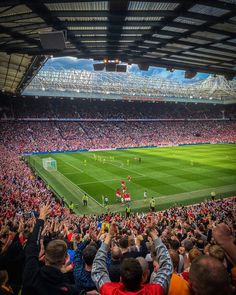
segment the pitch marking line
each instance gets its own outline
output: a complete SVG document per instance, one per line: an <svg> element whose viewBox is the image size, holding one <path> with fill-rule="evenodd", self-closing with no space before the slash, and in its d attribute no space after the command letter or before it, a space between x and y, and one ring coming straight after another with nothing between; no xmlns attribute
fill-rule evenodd
<svg viewBox="0 0 236 295"><path fill-rule="evenodd" d="M77 175L82 173L74 172L70 172L68 173L62 173L65 175Z"/></svg>
<svg viewBox="0 0 236 295"><path fill-rule="evenodd" d="M61 172L57 171L57 172L63 176L63 177L67 179L67 181L68 181L78 190L85 194L86 193L89 197L90 198L101 207L103 207L99 202L86 192L82 189L79 187L68 178L64 176ZM88 207L93 209L93 206L92 208L89 204Z"/></svg>
<svg viewBox="0 0 236 295"><path fill-rule="evenodd" d="M60 160L62 161L68 165L79 171L81 171L82 173L85 172L81 169L75 166L64 160Z"/></svg>
<svg viewBox="0 0 236 295"><path fill-rule="evenodd" d="M63 174L58 170L54 172L57 173L63 178L67 180L76 190L77 191L84 194L85 192L88 195L92 202L93 200L99 207L103 208L103 207L99 202L86 192L79 187ZM94 210L94 206L89 204L87 206L92 213ZM74 195L74 193L75 192L71 191L71 188L66 187L66 185L64 182L63 185L65 187L71 192L72 192L72 195ZM38 158L40 159L37 155L35 160L39 165ZM64 196L67 201L68 201L66 197L67 196ZM34 168L38 171L36 167ZM41 175L40 172L38 172L39 174L40 175ZM40 160L40 164L41 166L41 162ZM77 168L76 168L77 170L79 169ZM51 185L52 187L54 186L52 185ZM64 160L63 162L65 162ZM55 190L56 192L56 189Z"/></svg>

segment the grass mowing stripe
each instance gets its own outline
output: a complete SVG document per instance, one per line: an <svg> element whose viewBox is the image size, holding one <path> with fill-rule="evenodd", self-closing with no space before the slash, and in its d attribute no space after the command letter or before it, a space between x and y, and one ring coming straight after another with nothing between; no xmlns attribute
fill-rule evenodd
<svg viewBox="0 0 236 295"><path fill-rule="evenodd" d="M92 152L84 153L70 153L62 154L52 155L58 162L58 170L73 183L85 191L101 204L101 195L108 195L110 203L114 203L116 210L120 208L120 204L116 205L115 191L120 185L121 178L125 180L129 173L132 177L131 183L127 182L128 192L130 192L132 197L132 205L137 201L137 206L146 207L150 204L142 204L143 198L143 192L146 188L149 196L160 197L161 205L169 204L175 200L168 196L176 196L176 200L182 197L184 202L191 202L191 197L194 201L203 198L202 194L206 193L205 189L210 191L216 187L223 187L234 184L236 179L236 168L234 159L236 159L236 145L203 145L201 146L187 146L181 147L159 148L140 149ZM93 154L99 155L100 159L110 160L112 155L115 160L112 164L108 163L104 164L93 159ZM97 212L102 209L91 208L91 213ZM133 158L142 157L142 162L140 163ZM70 191L69 196L75 198L76 194L72 195ZM83 173L77 170L78 168L83 169ZM87 160L87 166L84 165L84 160ZM50 155L42 155L41 159ZM191 194L199 191L203 191L201 193ZM126 165L129 159L130 166ZM68 161L72 166L66 164Z"/></svg>
<svg viewBox="0 0 236 295"><path fill-rule="evenodd" d="M89 182L79 183L75 184L79 186L82 185L93 184L97 183L110 182L116 181L120 181L120 179L118 178L114 179L111 179L99 181ZM131 178L134 179L145 177L146 176L138 176L136 177Z"/></svg>
<svg viewBox="0 0 236 295"><path fill-rule="evenodd" d="M63 160L61 159L62 162L66 163L66 165L68 165L77 170L83 173L84 171L81 169L75 166L68 162L69 161ZM64 157L67 157L67 155L64 155Z"/></svg>
<svg viewBox="0 0 236 295"><path fill-rule="evenodd" d="M64 176L61 172L57 171L59 173L71 183L71 185L75 186L78 190L82 191L83 195L84 194L86 193L90 199L94 201L96 203L101 207L103 206L96 200L86 192L75 184L69 179ZM91 208L95 209L89 205L87 206Z"/></svg>
<svg viewBox="0 0 236 295"><path fill-rule="evenodd" d="M133 170L125 168L121 166L122 167L115 165L117 164L112 163L109 163L109 164L117 167L121 169L125 170L132 173L130 173L130 174L134 173L139 175L143 177L147 176L145 175Z"/></svg>

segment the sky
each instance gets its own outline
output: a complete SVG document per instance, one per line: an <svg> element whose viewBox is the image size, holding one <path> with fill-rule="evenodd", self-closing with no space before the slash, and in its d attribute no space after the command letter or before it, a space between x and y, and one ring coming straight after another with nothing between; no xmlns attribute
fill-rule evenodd
<svg viewBox="0 0 236 295"><path fill-rule="evenodd" d="M160 76L163 78L170 80L176 80L181 83L192 83L200 81L205 79L210 75L205 73L198 73L194 78L190 79L185 79L184 77L185 71L181 70L176 70L173 72L167 71L166 68L156 67L149 67L148 71L143 71L139 70L138 65L133 64L128 66L128 71L134 75L151 77L152 76ZM44 66L44 70L52 67L58 69L73 69L82 70L93 71L93 64L98 62L91 59L78 59L74 57L60 57L56 58L50 58Z"/></svg>

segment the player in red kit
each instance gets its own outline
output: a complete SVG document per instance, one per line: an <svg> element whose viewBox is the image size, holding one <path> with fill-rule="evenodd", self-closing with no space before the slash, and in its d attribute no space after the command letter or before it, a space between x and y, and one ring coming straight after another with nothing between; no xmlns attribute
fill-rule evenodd
<svg viewBox="0 0 236 295"><path fill-rule="evenodd" d="M116 193L117 200L120 200L121 198L121 192L119 188L118 190L117 188Z"/></svg>
<svg viewBox="0 0 236 295"><path fill-rule="evenodd" d="M126 185L123 185L122 188L122 192L125 193L127 188Z"/></svg>
<svg viewBox="0 0 236 295"><path fill-rule="evenodd" d="M130 183L132 179L132 178L133 177L129 176L127 178Z"/></svg>

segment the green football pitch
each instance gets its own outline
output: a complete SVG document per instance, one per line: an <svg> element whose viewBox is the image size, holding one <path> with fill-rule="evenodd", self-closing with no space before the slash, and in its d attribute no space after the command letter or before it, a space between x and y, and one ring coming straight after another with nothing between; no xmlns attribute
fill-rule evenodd
<svg viewBox="0 0 236 295"><path fill-rule="evenodd" d="M116 199L115 192L121 185L121 180L126 180L127 190L131 195L131 207L133 210L144 211L148 210L149 204L149 198L154 197L156 198L157 209L167 208L175 204L187 204L196 203L210 196L211 191L216 191L217 196L226 196L236 192L236 144L219 144L217 145L199 145L157 148L138 148L123 150L119 150L88 152L47 154L29 156L28 161L29 163L56 194L61 197L64 197L68 204L71 200L76 206L76 213L83 214L105 212L102 202L102 196L108 196L109 200L109 209L112 211L124 211L125 206L120 204ZM51 157L57 161L57 171L51 172L45 170L42 165L42 158ZM85 191L89 196L88 207L82 207L82 197ZM145 203L143 194L146 189L148 197L148 199ZM127 176L132 176L132 181L128 183Z"/></svg>

